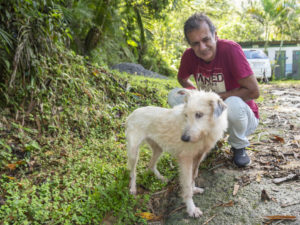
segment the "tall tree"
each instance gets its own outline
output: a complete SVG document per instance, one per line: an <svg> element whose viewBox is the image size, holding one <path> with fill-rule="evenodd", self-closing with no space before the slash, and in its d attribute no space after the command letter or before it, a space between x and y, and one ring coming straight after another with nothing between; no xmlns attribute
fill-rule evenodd
<svg viewBox="0 0 300 225"><path fill-rule="evenodd" d="M90 54L91 51L97 47L101 39L103 39L106 33L113 31L118 27L118 23L116 22L119 17L118 6L121 0L71 0L67 1L63 1L55 6L60 9L64 16L65 20L70 27L73 40L72 45L74 49L83 54Z"/></svg>
<svg viewBox="0 0 300 225"><path fill-rule="evenodd" d="M149 1L141 0L130 0L125 2L124 7L124 16L128 19L125 22L125 27L127 28L128 34L127 32L128 41L132 46L138 48L138 61L142 62L143 57L147 50L147 40L151 39L152 31L151 29L152 27L151 23L156 19L165 18L165 14L166 10L170 10L177 4L178 0ZM136 29L133 27L136 27L138 31L138 35L136 35Z"/></svg>
<svg viewBox="0 0 300 225"><path fill-rule="evenodd" d="M261 0L259 1L249 1L250 5L247 10L247 14L248 13L256 20L263 25L264 29L264 38L267 47L269 40L280 39L291 39L283 34L290 29L290 25L291 21L294 21L298 19L297 11L297 7L296 0Z"/></svg>

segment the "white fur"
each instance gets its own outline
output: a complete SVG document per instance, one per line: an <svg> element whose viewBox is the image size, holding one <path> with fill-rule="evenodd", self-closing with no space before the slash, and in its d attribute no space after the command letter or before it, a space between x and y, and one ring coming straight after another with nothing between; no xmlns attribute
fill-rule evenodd
<svg viewBox="0 0 300 225"><path fill-rule="evenodd" d="M195 186L195 179L198 174L198 168L200 163L223 135L227 127L227 113L226 106L218 95L212 92L196 91L190 91L186 90L186 95L185 102L171 109L150 106L137 109L128 117L126 124L126 136L128 144L128 166L131 172L130 192L136 195L136 166L138 159L139 146L144 140L150 145L153 151L153 155L149 167L159 179L166 180L159 172L156 168L157 161L163 151L171 153L178 161L180 169L180 181L182 189L182 195L183 199L186 204L188 214L193 217L198 217L202 215L201 210L195 206L192 197L194 193L203 193L204 190Z"/></svg>

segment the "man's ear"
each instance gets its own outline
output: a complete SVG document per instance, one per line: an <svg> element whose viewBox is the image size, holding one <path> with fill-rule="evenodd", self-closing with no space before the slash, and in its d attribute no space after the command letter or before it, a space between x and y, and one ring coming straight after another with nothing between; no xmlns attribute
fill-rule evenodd
<svg viewBox="0 0 300 225"><path fill-rule="evenodd" d="M220 99L218 100L212 105L214 105L213 108L213 114L215 118L218 118L223 112L223 111L227 109L227 105Z"/></svg>

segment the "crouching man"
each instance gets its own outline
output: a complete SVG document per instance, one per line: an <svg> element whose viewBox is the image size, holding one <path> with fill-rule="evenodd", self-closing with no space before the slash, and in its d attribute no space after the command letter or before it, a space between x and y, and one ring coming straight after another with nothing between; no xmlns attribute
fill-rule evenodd
<svg viewBox="0 0 300 225"><path fill-rule="evenodd" d="M184 88L195 89L189 77L193 74L198 89L207 90L211 90L219 94L228 106L228 129L229 137L228 141L232 148L233 156L233 162L239 167L244 167L250 164L251 161L245 149L249 144L247 136L254 132L259 122L259 117L258 108L253 99L259 98L259 89L257 81L241 48L238 44L232 41L219 39L215 27L211 21L205 14L199 13L195 13L184 23L184 31L185 37L190 47L183 53L178 74L178 81Z"/></svg>

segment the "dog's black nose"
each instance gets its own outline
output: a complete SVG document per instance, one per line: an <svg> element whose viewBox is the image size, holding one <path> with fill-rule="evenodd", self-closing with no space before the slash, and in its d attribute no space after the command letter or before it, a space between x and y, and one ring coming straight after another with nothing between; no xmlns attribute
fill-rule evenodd
<svg viewBox="0 0 300 225"><path fill-rule="evenodd" d="M189 142L190 138L190 136L184 134L184 135L181 136L181 140L185 142Z"/></svg>

